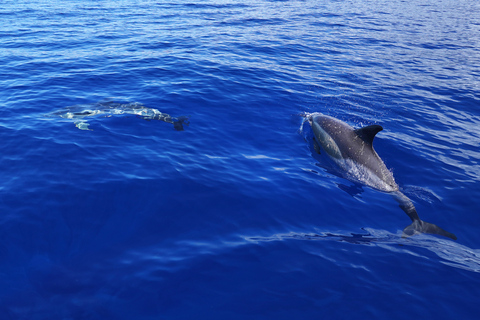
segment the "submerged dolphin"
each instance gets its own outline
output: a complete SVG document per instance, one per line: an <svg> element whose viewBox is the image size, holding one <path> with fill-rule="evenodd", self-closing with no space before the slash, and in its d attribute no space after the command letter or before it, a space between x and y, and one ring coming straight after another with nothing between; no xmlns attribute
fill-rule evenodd
<svg viewBox="0 0 480 320"><path fill-rule="evenodd" d="M124 104L112 102L100 102L98 103L77 105L65 108L52 113L46 116L55 116L67 119L74 119L76 127L82 130L91 130L85 118L99 115L103 115L107 116L123 114L130 114L139 116L146 120L158 120L173 124L175 130L182 131L183 129L183 125L189 125L188 117L183 116L175 118L170 116L169 114L163 113L156 109L146 107L140 103L136 102L128 103Z"/></svg>
<svg viewBox="0 0 480 320"><path fill-rule="evenodd" d="M357 129L355 129L346 123L335 118L318 113L304 114L305 119L304 122L308 121L314 134L314 148L320 154L320 146L328 155L340 168L346 172L349 177L362 183L382 191L391 193L400 206L413 222L402 231L404 237L413 235L419 233L427 233L441 235L455 240L458 238L453 234L448 232L433 224L421 220L418 215L412 201L400 191L398 186L394 179L393 174L389 171L384 163L375 151L372 144L375 135L384 128L378 125L372 125Z"/></svg>

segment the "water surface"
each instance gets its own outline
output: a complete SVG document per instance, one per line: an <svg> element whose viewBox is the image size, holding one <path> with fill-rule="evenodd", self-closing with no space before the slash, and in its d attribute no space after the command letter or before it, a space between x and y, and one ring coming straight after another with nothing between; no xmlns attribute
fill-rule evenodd
<svg viewBox="0 0 480 320"><path fill-rule="evenodd" d="M475 319L478 314L480 256L478 207L480 166L479 140L480 8L476 1L408 1L389 3L378 1L193 1L185 2L127 0L119 1L4 1L0 9L1 158L0 237L0 311L5 319L246 319L340 318L401 319L406 318ZM389 195L354 183L333 174L317 161L299 129L302 112L323 112L357 127L377 123L384 127L374 144L404 192L413 200L420 217L458 235L458 241L427 235L401 239L401 230L411 222ZM190 116L190 126L177 132L171 124L130 115L95 116L88 120L91 130L78 130L73 120L44 116L66 107L110 101L123 104L137 102L173 116Z"/></svg>

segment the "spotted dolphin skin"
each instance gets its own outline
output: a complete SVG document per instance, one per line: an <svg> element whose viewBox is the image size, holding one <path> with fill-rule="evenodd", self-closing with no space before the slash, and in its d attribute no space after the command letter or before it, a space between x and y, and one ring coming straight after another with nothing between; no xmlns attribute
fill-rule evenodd
<svg viewBox="0 0 480 320"><path fill-rule="evenodd" d="M84 104L72 106L56 111L48 115L50 117L60 117L66 119L73 119L76 127L82 130L91 130L86 118L101 115L108 116L126 114L136 115L146 120L158 120L173 124L175 130L180 131L184 130L183 126L189 124L188 117L183 116L179 117L173 117L156 109L146 107L142 104L137 102L127 103L123 104L109 101L89 104Z"/></svg>
<svg viewBox="0 0 480 320"><path fill-rule="evenodd" d="M372 125L357 129L338 119L320 113L304 114L305 119L311 126L314 136L314 148L319 153L323 150L342 170L346 172L347 177L379 190L390 193L400 205L402 209L411 219L412 223L403 230L403 236L405 237L420 233L427 233L441 235L455 240L458 238L453 234L448 232L433 224L421 220L418 215L412 201L400 191L391 171L389 170L373 148L373 140L376 134L384 128L378 125Z"/></svg>

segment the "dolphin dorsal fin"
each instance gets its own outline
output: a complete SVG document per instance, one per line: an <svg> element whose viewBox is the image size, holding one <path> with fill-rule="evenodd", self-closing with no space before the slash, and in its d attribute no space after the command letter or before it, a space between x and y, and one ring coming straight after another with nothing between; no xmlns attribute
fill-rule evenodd
<svg viewBox="0 0 480 320"><path fill-rule="evenodd" d="M383 127L379 125L370 125L365 127L361 128L355 130L355 133L366 143L370 145L372 145L373 141L374 138L377 133L383 130Z"/></svg>

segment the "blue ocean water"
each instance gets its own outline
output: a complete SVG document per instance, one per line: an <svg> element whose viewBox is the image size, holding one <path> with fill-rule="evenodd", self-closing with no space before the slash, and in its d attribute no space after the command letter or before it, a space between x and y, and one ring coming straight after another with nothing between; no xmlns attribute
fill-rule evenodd
<svg viewBox="0 0 480 320"><path fill-rule="evenodd" d="M479 176L480 172L480 4L473 0L378 1L374 0L237 1L233 0L174 1L130 0L109 1L5 0L0 7L0 142L0 313L2 319L374 319L477 319L480 312ZM375 140L375 148L394 175L403 192L412 199L421 218L456 234L458 241L426 234L403 239L401 230L411 222L390 195L343 179L317 160L308 142L308 127L300 134L303 112L323 112L357 127L377 123L384 127ZM190 124L180 131L167 122L146 119L130 114L102 114L88 117L89 130L80 130L73 119L48 116L68 107L136 103L175 117L188 116Z"/></svg>

